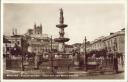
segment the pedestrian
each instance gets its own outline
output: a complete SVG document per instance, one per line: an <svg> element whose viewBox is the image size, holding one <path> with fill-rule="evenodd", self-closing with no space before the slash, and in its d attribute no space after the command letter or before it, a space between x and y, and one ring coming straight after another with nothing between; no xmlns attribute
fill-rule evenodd
<svg viewBox="0 0 128 82"><path fill-rule="evenodd" d="M92 56L92 60L95 61L96 61L96 54L93 54Z"/></svg>
<svg viewBox="0 0 128 82"><path fill-rule="evenodd" d="M103 67L104 58L102 55L101 60L101 64Z"/></svg>

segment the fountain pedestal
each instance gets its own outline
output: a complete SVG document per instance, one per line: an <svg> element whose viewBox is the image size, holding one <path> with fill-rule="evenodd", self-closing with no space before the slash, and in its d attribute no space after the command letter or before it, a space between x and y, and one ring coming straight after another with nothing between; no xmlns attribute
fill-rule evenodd
<svg viewBox="0 0 128 82"><path fill-rule="evenodd" d="M59 47L58 51L60 52L64 52L65 51L64 46L64 44L63 43L59 43Z"/></svg>

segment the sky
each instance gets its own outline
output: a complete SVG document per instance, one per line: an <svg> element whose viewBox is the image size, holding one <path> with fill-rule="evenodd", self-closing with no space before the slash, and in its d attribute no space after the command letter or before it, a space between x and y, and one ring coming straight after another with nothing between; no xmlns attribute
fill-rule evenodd
<svg viewBox="0 0 128 82"><path fill-rule="evenodd" d="M43 32L44 34L48 34L50 37L52 34L53 38L58 37L59 37L59 30L56 26L58 23L59 25L59 9L62 8L63 8L64 16L64 23L68 25L69 26L65 28L65 37L71 38L70 39L69 44L78 43L82 43L84 39L85 35L86 36L88 41L92 41L97 38L101 36L105 36L109 35L110 32L115 32L120 30L123 28L125 28L125 12L124 5L122 4L116 3L118 4L103 4L99 3L95 4L87 3L89 4L76 4L61 4L42 4L44 3L39 4L27 3L28 4L14 3L8 3L4 4L4 13L3 22L4 28L3 26L4 35L12 35L12 30L13 28L17 28L18 32L18 34L24 34L26 33L28 29L33 28L35 23L38 25L42 24L43 28Z"/></svg>

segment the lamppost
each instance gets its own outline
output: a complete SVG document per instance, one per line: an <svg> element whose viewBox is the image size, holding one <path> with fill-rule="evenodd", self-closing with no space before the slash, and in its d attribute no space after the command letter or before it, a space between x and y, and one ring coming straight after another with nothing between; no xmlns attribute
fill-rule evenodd
<svg viewBox="0 0 128 82"><path fill-rule="evenodd" d="M52 51L52 35L51 37L51 53Z"/></svg>
<svg viewBox="0 0 128 82"><path fill-rule="evenodd" d="M53 60L52 49L52 35L51 37L51 51L50 55L51 61L51 70L53 74Z"/></svg>
<svg viewBox="0 0 128 82"><path fill-rule="evenodd" d="M23 56L24 58L23 54L24 56L23 52L24 54L23 50L24 42L23 43L23 38L21 38L22 45L21 48L21 68L23 72L24 70L24 65L23 61L24 63L24 59Z"/></svg>
<svg viewBox="0 0 128 82"><path fill-rule="evenodd" d="M117 41L115 37L114 42L114 59L113 63L114 65L114 69L116 72L117 74L118 72L118 63L117 50Z"/></svg>
<svg viewBox="0 0 128 82"><path fill-rule="evenodd" d="M85 71L87 71L87 58L86 49L86 40L87 42L86 35L84 41L85 39L84 47L85 45L84 51L86 52L84 53L85 57Z"/></svg>

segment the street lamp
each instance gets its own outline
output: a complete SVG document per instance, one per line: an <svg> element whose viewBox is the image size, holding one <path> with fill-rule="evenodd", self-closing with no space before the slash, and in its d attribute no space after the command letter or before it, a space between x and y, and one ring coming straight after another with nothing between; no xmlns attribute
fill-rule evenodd
<svg viewBox="0 0 128 82"><path fill-rule="evenodd" d="M53 74L53 60L52 49L52 35L51 37L51 51L50 55L51 61L51 70Z"/></svg>
<svg viewBox="0 0 128 82"><path fill-rule="evenodd" d="M51 53L52 51L52 35L51 37Z"/></svg>
<svg viewBox="0 0 128 82"><path fill-rule="evenodd" d="M84 53L85 57L85 71L87 71L87 58L86 49L86 40L87 42L86 35L84 41L85 39L84 47L85 45L84 51L86 52Z"/></svg>
<svg viewBox="0 0 128 82"><path fill-rule="evenodd" d="M25 68L24 69L24 64L23 61L24 63L23 52L23 45L24 47L23 43L24 45L23 38L21 38L22 43L21 50L21 67L23 72Z"/></svg>

